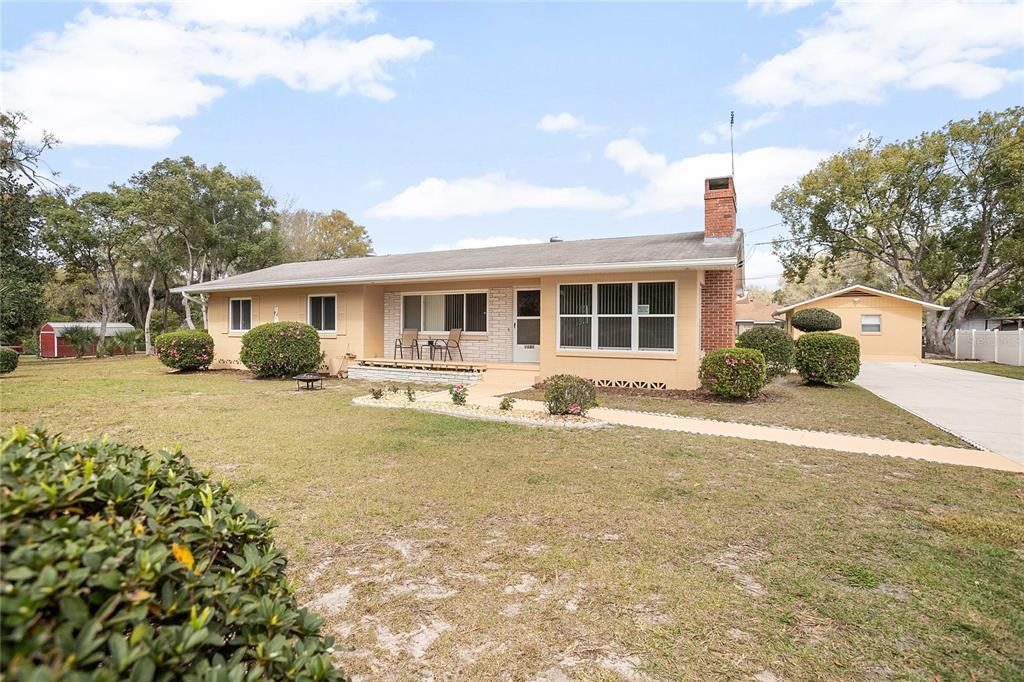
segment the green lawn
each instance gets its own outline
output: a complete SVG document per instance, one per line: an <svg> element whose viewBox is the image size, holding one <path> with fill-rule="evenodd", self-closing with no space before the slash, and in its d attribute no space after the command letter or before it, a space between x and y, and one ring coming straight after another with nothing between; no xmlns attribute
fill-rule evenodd
<svg viewBox="0 0 1024 682"><path fill-rule="evenodd" d="M3 424L39 422L72 438L105 432L122 441L151 447L181 445L197 465L232 483L239 497L279 523L275 538L287 550L300 597L324 613L346 670L375 679L575 679L736 680L768 672L782 680L900 679L905 680L1015 679L1024 663L1024 477L1008 473L676 433L610 428L595 432L537 429L400 410L354 407L349 400L367 389L356 382L328 381L326 391L296 393L293 382L255 381L236 371L171 375L150 358L28 362L0 380Z"/></svg>
<svg viewBox="0 0 1024 682"><path fill-rule="evenodd" d="M598 389L598 402L604 407L673 414L683 416L821 431L829 431L967 448L973 446L888 402L867 390L853 384L838 386L806 385L795 375L776 380L767 387L760 399L749 402L716 399L712 396L688 397L665 397L625 395L622 391ZM519 398L542 400L542 390L532 389L515 394Z"/></svg>
<svg viewBox="0 0 1024 682"><path fill-rule="evenodd" d="M944 362L937 363L947 367L1000 376L1020 380L1024 380L1024 366L1016 366L1003 364L999 364L992 362Z"/></svg>

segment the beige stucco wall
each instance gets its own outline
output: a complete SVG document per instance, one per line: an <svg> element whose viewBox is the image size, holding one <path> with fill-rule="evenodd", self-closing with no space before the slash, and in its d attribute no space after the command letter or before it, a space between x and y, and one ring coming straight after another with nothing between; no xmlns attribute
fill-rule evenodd
<svg viewBox="0 0 1024 682"><path fill-rule="evenodd" d="M702 273L697 271L669 273L652 271L617 275L585 274L542 278L542 306L540 368L541 378L560 373L570 373L596 380L618 380L660 382L673 389L695 389L697 385L699 327L698 286ZM559 284L637 281L671 281L676 281L676 352L670 353L582 350L558 350L557 345L557 301Z"/></svg>
<svg viewBox="0 0 1024 682"><path fill-rule="evenodd" d="M321 344L328 362L350 353L359 358L391 357L394 339L401 333L400 302L402 293L487 290L488 294L488 333L462 336L466 361L511 362L512 352L513 293L516 287L540 287L542 308L539 377L568 372L596 380L664 382L669 388L691 389L697 387L699 294L698 286L702 273L697 271L670 273L654 271L615 275L593 274L510 280L482 280L419 284L311 287L212 293L209 302L209 324L215 343L215 366L240 367L241 333L228 332L230 298L252 298L252 326L272 322L276 305L280 321L307 321L308 296L333 293L337 296L337 334L321 334ZM559 283L585 283L675 280L676 284L676 351L671 353L570 350L557 350L557 300Z"/></svg>
<svg viewBox="0 0 1024 682"><path fill-rule="evenodd" d="M861 296L836 296L798 307L786 314L786 326L796 339L802 334L791 327L792 313L805 308L823 308L838 314L842 320L842 327L836 332L857 338L861 346L861 358L865 360L898 361L916 361L921 359L922 331L922 308L919 304L885 296L865 295ZM881 316L881 333L861 333L861 315L877 314Z"/></svg>

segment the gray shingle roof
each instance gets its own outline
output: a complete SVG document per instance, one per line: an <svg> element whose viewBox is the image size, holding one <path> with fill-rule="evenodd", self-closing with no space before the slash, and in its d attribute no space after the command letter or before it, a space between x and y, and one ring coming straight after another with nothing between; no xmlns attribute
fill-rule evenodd
<svg viewBox="0 0 1024 682"><path fill-rule="evenodd" d="M649 268L675 268L726 267L735 264L740 242L729 240L705 242L703 232L670 234L582 240L389 255L284 264L188 287L190 292L295 286L323 283L365 283L370 282L508 276L528 276L543 273L570 272L590 269L614 271Z"/></svg>

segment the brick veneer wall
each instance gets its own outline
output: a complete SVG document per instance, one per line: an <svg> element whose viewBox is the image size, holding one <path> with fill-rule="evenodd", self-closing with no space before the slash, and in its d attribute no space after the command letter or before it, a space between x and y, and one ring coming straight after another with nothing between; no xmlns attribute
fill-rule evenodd
<svg viewBox="0 0 1024 682"><path fill-rule="evenodd" d="M734 346L735 334L735 270L724 270L716 271L710 270L704 272L704 282L701 294L701 349L705 351Z"/></svg>
<svg viewBox="0 0 1024 682"><path fill-rule="evenodd" d="M464 360L468 362L485 362L506 363L512 361L512 327L514 319L513 306L514 302L513 289L509 287L488 289L488 331L485 339L476 339L463 333L461 346ZM402 328L401 311L401 292L386 292L384 296L384 323L385 327L384 342L385 357L391 358L393 353L394 340L400 337ZM459 359L455 353L455 360Z"/></svg>
<svg viewBox="0 0 1024 682"><path fill-rule="evenodd" d="M736 226L736 198L735 189L732 178L709 179L705 181L704 203L705 211L704 230L705 238L716 239L727 239L735 236ZM712 181L728 181L728 187L720 189L711 189Z"/></svg>
<svg viewBox="0 0 1024 682"><path fill-rule="evenodd" d="M417 383L450 385L451 384L474 385L480 378L483 372L471 371L462 372L448 371L424 370L408 368L392 368L356 365L348 367L348 378L378 382Z"/></svg>

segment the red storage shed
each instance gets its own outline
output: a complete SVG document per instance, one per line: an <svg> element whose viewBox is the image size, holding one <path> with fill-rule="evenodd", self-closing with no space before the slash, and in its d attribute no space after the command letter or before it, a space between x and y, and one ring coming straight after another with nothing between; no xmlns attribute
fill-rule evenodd
<svg viewBox="0 0 1024 682"><path fill-rule="evenodd" d="M48 322L42 326L39 336L39 342L40 356L44 358L76 357L76 351L62 339L63 330L72 327L86 327L94 329L98 336L101 325L99 322ZM110 337L122 331L135 329L132 324L109 322L106 329L106 336ZM95 344L85 355L95 355Z"/></svg>

